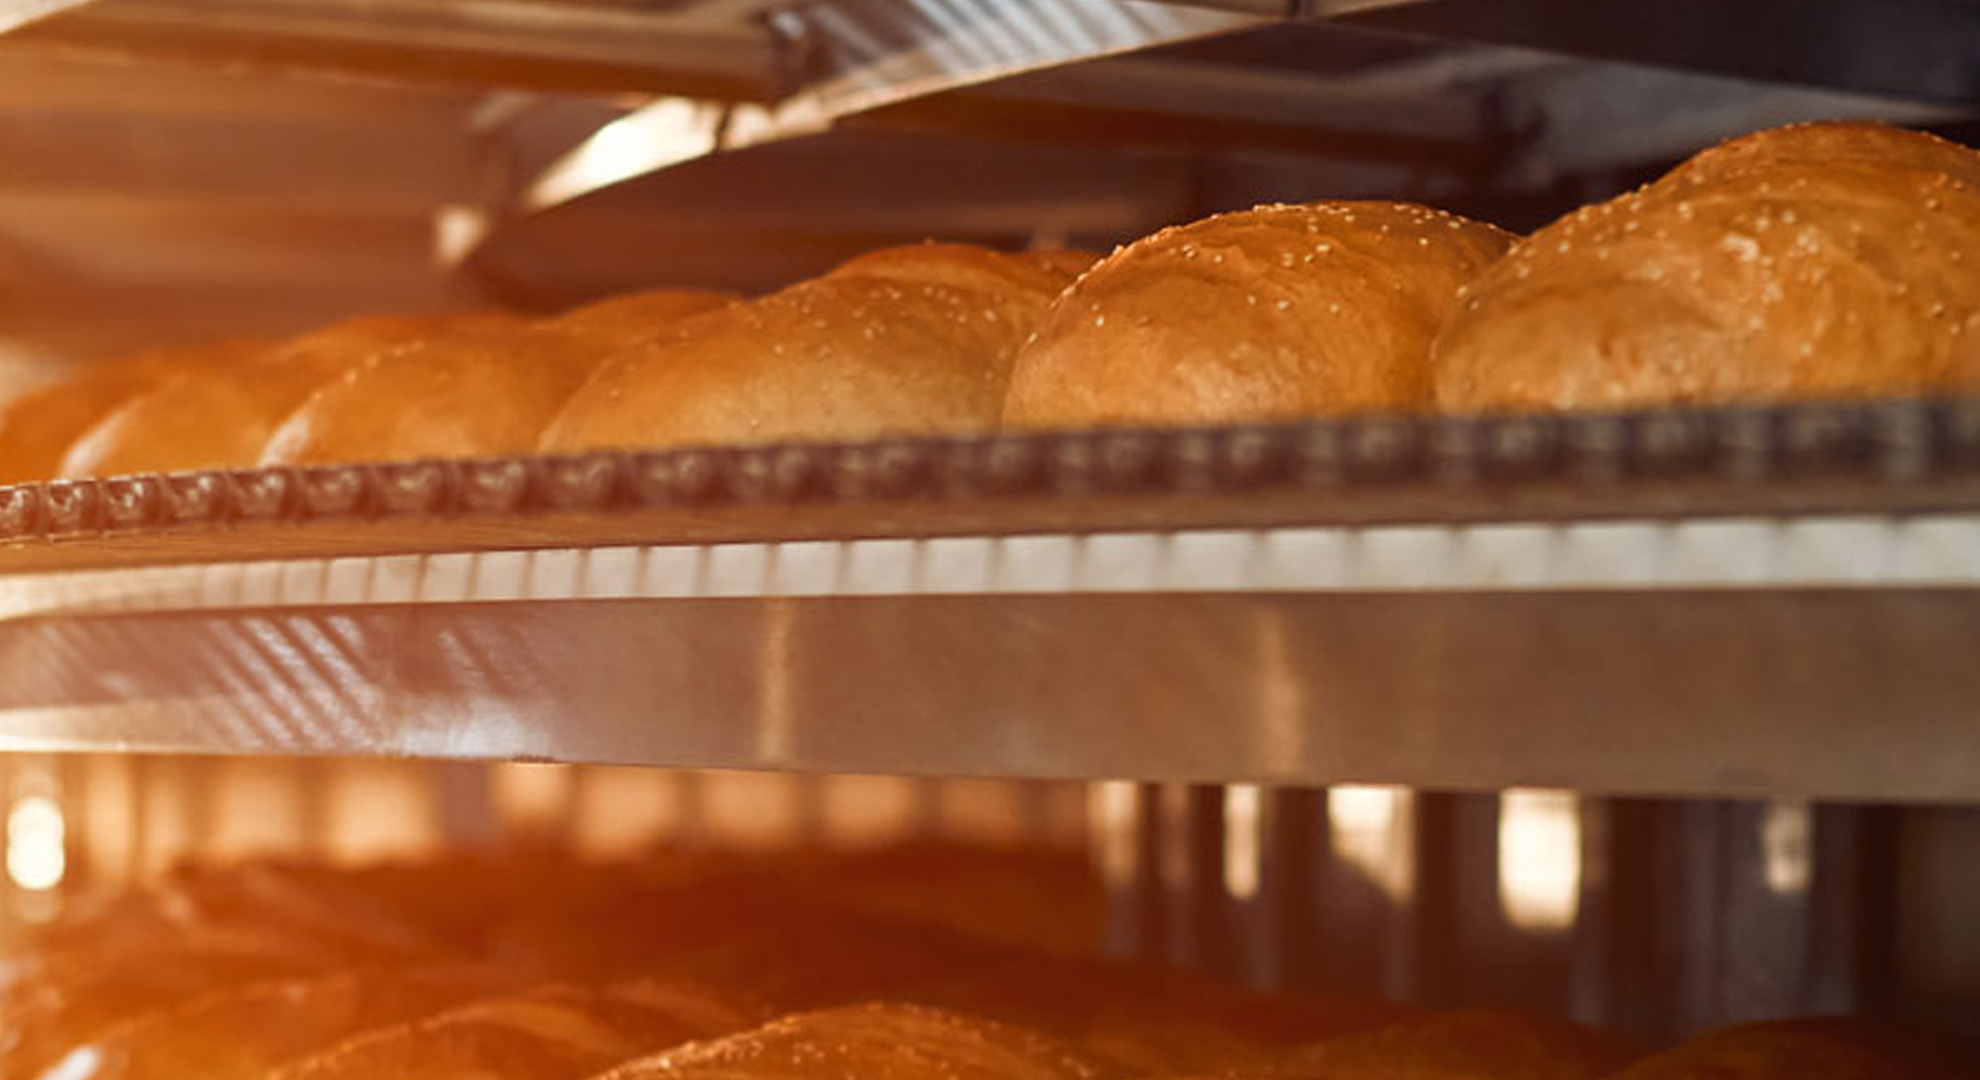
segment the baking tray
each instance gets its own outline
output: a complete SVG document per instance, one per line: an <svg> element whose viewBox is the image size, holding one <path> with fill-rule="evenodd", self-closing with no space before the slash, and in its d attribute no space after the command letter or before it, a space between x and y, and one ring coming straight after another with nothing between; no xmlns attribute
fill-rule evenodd
<svg viewBox="0 0 1980 1080"><path fill-rule="evenodd" d="M1944 401L1447 421L1395 418L1172 432L1101 432L132 478L0 489L0 747L537 759L691 766L1315 785L1357 780L1469 791L1529 784L1628 794L1791 795L1860 800L1980 800L1980 664L1980 405Z"/></svg>
<svg viewBox="0 0 1980 1080"><path fill-rule="evenodd" d="M448 460L140 476L0 487L0 574L98 566L547 547L1358 524L1464 523L1803 513L1900 514L1980 508L1980 399L1602 414L1435 419L1383 416L1295 424L1172 430L1117 430L452 461Z"/></svg>

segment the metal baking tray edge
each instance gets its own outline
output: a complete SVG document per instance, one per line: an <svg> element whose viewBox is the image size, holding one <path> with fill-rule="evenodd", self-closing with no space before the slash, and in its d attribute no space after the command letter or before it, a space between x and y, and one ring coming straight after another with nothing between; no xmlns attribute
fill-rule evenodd
<svg viewBox="0 0 1980 1080"><path fill-rule="evenodd" d="M550 547L1345 524L1445 523L1829 512L1892 514L1980 508L1980 399L1476 418L1367 417L1295 424L1172 430L1107 430L470 460L440 460L125 477L0 487L0 574L98 566Z"/></svg>

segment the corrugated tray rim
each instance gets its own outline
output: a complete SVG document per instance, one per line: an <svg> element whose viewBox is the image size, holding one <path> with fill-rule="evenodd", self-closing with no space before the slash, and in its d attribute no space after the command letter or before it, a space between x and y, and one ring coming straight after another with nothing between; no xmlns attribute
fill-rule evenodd
<svg viewBox="0 0 1980 1080"><path fill-rule="evenodd" d="M1439 417L1384 415L1294 423L1162 430L1108 429L936 438L375 463L129 476L0 487L0 572L106 564L551 546L1327 524L1365 524L1842 511L1891 513L1980 507L1980 397L1542 415Z"/></svg>

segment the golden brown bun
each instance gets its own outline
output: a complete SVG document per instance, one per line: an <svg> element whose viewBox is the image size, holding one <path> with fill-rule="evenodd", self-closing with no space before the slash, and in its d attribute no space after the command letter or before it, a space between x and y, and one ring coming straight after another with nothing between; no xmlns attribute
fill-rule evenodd
<svg viewBox="0 0 1980 1080"><path fill-rule="evenodd" d="M1936 136L1869 122L1814 122L1782 126L1728 139L1689 158L1657 181L1655 187L1669 189L1685 186L1708 186L1753 168L1769 169L1785 165L1821 167L1846 162L1896 166L1950 174L1970 185L1980 186L1980 157L1970 148Z"/></svg>
<svg viewBox="0 0 1980 1080"><path fill-rule="evenodd" d="M70 1052L69 1060L86 1053L94 1063L91 1080L258 1080L268 1071L371 1028L393 1025L426 1016L496 992L505 982L499 974L479 969L448 968L399 972L361 971L233 986L124 1022Z"/></svg>
<svg viewBox="0 0 1980 1080"><path fill-rule="evenodd" d="M1526 239L1472 287L1464 308L1445 326L1434 347L1438 404L1454 410L1570 409L1907 394L1976 386L1957 360L1980 326L1980 154L1922 135L1869 125L1811 125L1759 133L1706 152L1645 189L1571 215Z"/></svg>
<svg viewBox="0 0 1980 1080"><path fill-rule="evenodd" d="M611 358L573 397L544 435L543 450L565 452L600 448L863 438L890 435L978 432L995 426L1012 357L1069 276L1034 260L955 245L922 245L865 255L830 273L764 298L685 319L665 336Z"/></svg>
<svg viewBox="0 0 1980 1080"><path fill-rule="evenodd" d="M504 321L503 315L481 315L420 317L376 316L355 319L306 334L235 364L182 371L132 398L100 420L69 447L61 464L62 475L72 477L255 466L275 428L319 386L372 356L408 346L426 337Z"/></svg>
<svg viewBox="0 0 1980 1080"><path fill-rule="evenodd" d="M692 1040L743 1028L762 1019L755 1009L689 986L660 982L639 982L602 988L554 985L474 1003L414 1021L357 1035L320 1053L269 1073L270 1080L463 1080L538 1080L582 1077L625 1060Z"/></svg>
<svg viewBox="0 0 1980 1080"><path fill-rule="evenodd" d="M604 346L625 346L648 337L679 319L734 302L737 298L731 293L685 289L653 289L610 297L566 312L546 321L546 326L580 335L586 340Z"/></svg>
<svg viewBox="0 0 1980 1080"><path fill-rule="evenodd" d="M532 453L546 425L602 358L648 339L681 317L727 304L730 298L716 293L656 291L607 300L532 327L501 326L433 336L405 348L377 353L316 390L269 439L261 460L266 464L307 464Z"/></svg>
<svg viewBox="0 0 1980 1080"><path fill-rule="evenodd" d="M1032 1027L1080 1045L1097 1058L1139 1075L1202 1072L1253 1065L1308 1042L1400 1022L1414 1011L1378 1001L1289 994L1266 994L1223 983L1202 975L1153 964L1071 958L1013 955L963 969L935 982L910 988L905 996L918 1001Z"/></svg>
<svg viewBox="0 0 1980 1080"><path fill-rule="evenodd" d="M1311 1080L1592 1080L1606 1075L1638 1054L1625 1040L1604 1032L1499 1010L1471 1009L1448 1012L1322 1042L1279 1059L1265 1072Z"/></svg>
<svg viewBox="0 0 1980 1080"><path fill-rule="evenodd" d="M1644 1059L1614 1075L1613 1080L1954 1080L1970 1080L1980 1056L1980 1047L1860 1020L1846 1019L1803 1019L1748 1024L1705 1034L1668 1051Z"/></svg>
<svg viewBox="0 0 1980 1080"><path fill-rule="evenodd" d="M217 345L90 364L81 371L8 402L0 412L0 483L17 483L51 479L61 475L62 459L76 439L121 403L164 381L189 371L239 362L262 345L254 342L231 342Z"/></svg>
<svg viewBox="0 0 1980 1080"><path fill-rule="evenodd" d="M693 1044L610 1070L600 1080L670 1077L682 1080L1087 1080L1107 1074L1104 1068L1060 1042L1029 1031L950 1012L910 1005L872 1004L794 1015L722 1039Z"/></svg>
<svg viewBox="0 0 1980 1080"><path fill-rule="evenodd" d="M124 1022L169 1008L192 997L260 981L325 973L353 966L405 960L409 957L388 950L354 947L352 943L302 937L273 927L213 926L156 937L121 934L88 947L37 957L0 994L0 1077L34 1077L77 1047L101 1038Z"/></svg>
<svg viewBox="0 0 1980 1080"><path fill-rule="evenodd" d="M1118 251L1089 270L1058 304L1015 364L1004 418L1007 425L1033 427L1132 424L1187 424L1278 419L1424 405L1431 393L1427 359L1430 338L1457 301L1457 291L1504 251L1511 238L1495 228L1413 205L1376 202L1329 202L1228 213L1157 233Z"/></svg>

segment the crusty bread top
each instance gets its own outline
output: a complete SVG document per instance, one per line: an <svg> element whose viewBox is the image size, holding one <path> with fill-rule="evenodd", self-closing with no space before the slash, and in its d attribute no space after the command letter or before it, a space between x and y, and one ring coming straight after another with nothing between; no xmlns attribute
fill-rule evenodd
<svg viewBox="0 0 1980 1080"><path fill-rule="evenodd" d="M663 336L607 360L547 429L541 447L552 452L618 447L868 438L882 435L975 432L993 427L1002 403L1011 358L1071 275L1026 258L955 245L918 245L867 254L825 275L763 298L686 318Z"/></svg>
<svg viewBox="0 0 1980 1080"><path fill-rule="evenodd" d="M1828 121L1791 124L1733 137L1697 153L1657 180L1652 186L1663 191L1708 185L1753 168L1773 168L1785 165L1825 166L1849 162L1920 169L1946 173L1971 185L1980 186L1980 156L1965 146L1933 135L1877 123Z"/></svg>
<svg viewBox="0 0 1980 1080"><path fill-rule="evenodd" d="M577 335L606 348L621 347L634 343L682 318L732 303L737 298L732 294L706 290L658 288L612 296L565 312L542 323L546 328Z"/></svg>
<svg viewBox="0 0 1980 1080"><path fill-rule="evenodd" d="M124 402L78 437L65 453L60 469L63 476L80 477L217 468L248 468L257 464L269 439L284 418L321 385L376 355L409 347L423 338L467 328L505 326L509 317L493 313L428 316L364 316L305 333L230 364L201 366L177 372Z"/></svg>
<svg viewBox="0 0 1980 1080"><path fill-rule="evenodd" d="M1948 1037L1854 1018L1806 1018L1746 1024L1705 1033L1665 1052L1644 1058L1614 1076L1612 1080L1781 1080L1956 1080L1973 1075L1969 1070L1980 1048Z"/></svg>
<svg viewBox="0 0 1980 1080"><path fill-rule="evenodd" d="M1980 155L1926 136L1867 125L1823 125L1755 135L1703 153L1654 185L1568 216L1525 240L1474 285L1463 309L1444 327L1434 348L1439 404L1455 410L1560 409L1919 393L1971 387L1972 372L1961 372L1962 341L1980 332L1980 182L1967 179L1980 169Z"/></svg>
<svg viewBox="0 0 1980 1080"><path fill-rule="evenodd" d="M239 363L267 344L255 341L238 341L89 364L82 370L12 400L0 412L0 484L48 480L62 475L63 460L72 445L111 411L149 389L184 374L209 367Z"/></svg>
<svg viewBox="0 0 1980 1080"><path fill-rule="evenodd" d="M1261 207L1166 229L1116 252L1085 273L1053 309L1037 339L1023 349L1014 371L1004 421L1015 426L1212 422L1272 419L1421 405L1428 399L1427 345L1463 285L1503 252L1510 238L1498 229L1424 207L1387 202L1327 202Z"/></svg>
<svg viewBox="0 0 1980 1080"><path fill-rule="evenodd" d="M270 437L261 457L265 464L400 460L430 457L464 457L530 453L536 449L542 430L603 358L662 333L682 317L729 304L727 294L682 290L655 290L611 298L533 325L472 326L455 332L433 335L406 348L379 351L318 388Z"/></svg>

